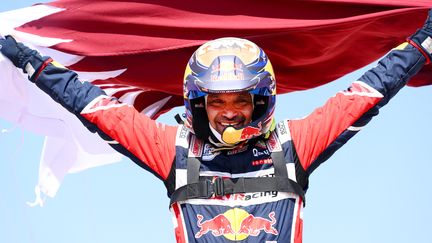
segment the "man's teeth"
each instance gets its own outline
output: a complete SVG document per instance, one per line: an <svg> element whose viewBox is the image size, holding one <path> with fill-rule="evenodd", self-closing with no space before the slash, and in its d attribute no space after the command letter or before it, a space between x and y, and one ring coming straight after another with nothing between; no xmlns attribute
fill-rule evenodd
<svg viewBox="0 0 432 243"><path fill-rule="evenodd" d="M225 123L221 122L221 125L226 126L234 126L238 124L239 123Z"/></svg>

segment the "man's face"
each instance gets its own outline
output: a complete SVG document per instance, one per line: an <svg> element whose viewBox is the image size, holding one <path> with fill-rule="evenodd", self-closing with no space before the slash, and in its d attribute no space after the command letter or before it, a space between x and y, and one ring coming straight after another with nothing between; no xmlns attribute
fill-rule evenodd
<svg viewBox="0 0 432 243"><path fill-rule="evenodd" d="M251 122L253 109L252 99L251 95L247 92L234 92L236 93L209 94L207 98L207 106L206 106L208 118L211 126L220 134L222 134L222 131L228 126L232 126L237 129L246 125Z"/></svg>

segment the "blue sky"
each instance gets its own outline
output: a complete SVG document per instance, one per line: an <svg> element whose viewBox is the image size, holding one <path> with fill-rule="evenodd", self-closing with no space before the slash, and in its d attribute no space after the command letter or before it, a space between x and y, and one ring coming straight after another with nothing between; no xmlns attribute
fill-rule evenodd
<svg viewBox="0 0 432 243"><path fill-rule="evenodd" d="M304 242L358 243L362 242L375 243L430 242L432 223L431 171L432 103L432 87L405 88L391 101L369 125L312 174L307 195L308 204L304 212ZM7 133L0 133L0 242L29 243L56 243L175 242L165 189L162 183L127 159L119 163L68 175L55 198L49 199L44 208L30 208L25 203L34 199L34 187L37 182L39 160L44 138L17 128ZM305 92L296 92L278 97L276 119L303 117L324 103L327 98L344 89L365 71L361 70L328 85ZM0 12L30 5L36 1L15 1L2 1ZM177 109L161 118L162 122L174 124L173 114L182 110ZM10 129L14 125L0 118L0 128Z"/></svg>

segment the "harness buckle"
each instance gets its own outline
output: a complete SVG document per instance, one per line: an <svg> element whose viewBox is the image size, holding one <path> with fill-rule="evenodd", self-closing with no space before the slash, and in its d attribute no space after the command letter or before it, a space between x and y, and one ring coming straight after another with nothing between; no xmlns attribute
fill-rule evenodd
<svg viewBox="0 0 432 243"><path fill-rule="evenodd" d="M218 177L212 180L213 181L207 180L206 182L209 194L209 198L215 196L213 197L218 197L226 195L225 194L223 179L224 178Z"/></svg>

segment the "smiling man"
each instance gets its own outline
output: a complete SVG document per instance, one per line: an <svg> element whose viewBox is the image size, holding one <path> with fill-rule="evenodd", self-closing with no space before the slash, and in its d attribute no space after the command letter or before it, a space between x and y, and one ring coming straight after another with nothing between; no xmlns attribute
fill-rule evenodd
<svg viewBox="0 0 432 243"><path fill-rule="evenodd" d="M262 49L250 41L238 38L223 38L207 42L197 49L187 64L183 85L184 89L185 121L181 126L169 126L155 122L137 111L132 107L121 103L115 98L107 96L101 89L87 82L80 82L77 74L55 63L48 57L44 57L9 37L0 41L1 52L26 73L31 81L80 119L92 132L96 132L113 147L162 180L167 189L173 215L177 242L259 242L300 243L302 239L302 211L305 204L305 192L308 187L308 178L314 170L367 124L390 99L430 60L432 51L432 25L431 12L424 27L382 59L376 67L367 72L348 88L332 97L322 106L303 119L274 121L274 112L276 96L276 79L270 61Z"/></svg>
<svg viewBox="0 0 432 243"><path fill-rule="evenodd" d="M244 92L234 93L210 94L208 95L206 101L206 109L211 128L214 128L215 132L222 134L225 129L230 126L234 127L236 129L243 127L250 123L252 116L253 109L252 98L251 94Z"/></svg>

